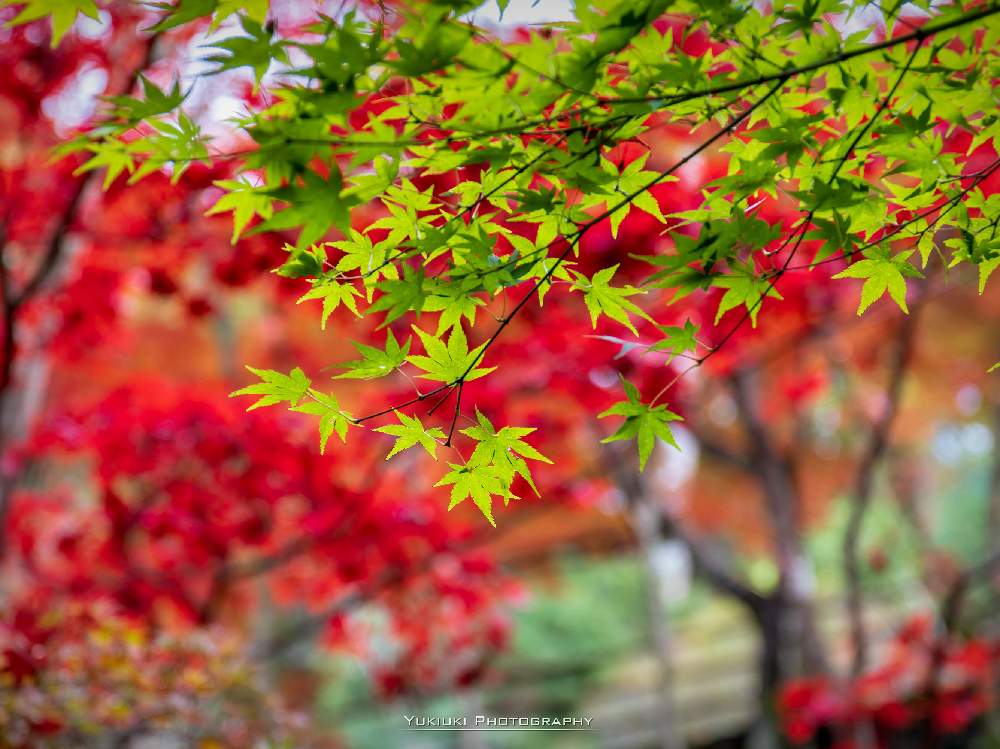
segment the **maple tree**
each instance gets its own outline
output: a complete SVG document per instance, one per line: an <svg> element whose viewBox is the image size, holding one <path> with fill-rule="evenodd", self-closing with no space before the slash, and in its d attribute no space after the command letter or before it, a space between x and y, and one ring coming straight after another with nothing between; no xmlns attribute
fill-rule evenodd
<svg viewBox="0 0 1000 749"><path fill-rule="evenodd" d="M781 340L816 307L894 305L909 314L939 268L975 267L983 294L998 260L996 95L997 7L990 3L883 5L879 33L843 31L863 4L796 2L766 11L741 3L598 2L577 6L575 22L549 30L496 35L465 16L477 3L356 3L336 16L298 15L288 24L267 2L182 2L149 9L127 3L37 1L9 14L12 60L39 58L61 73L44 75L53 91L91 59L111 72L105 103L79 135L62 137L40 113L37 84L12 93L26 140L5 176L3 446L11 451L0 500L26 576L21 633L46 630L30 620L58 597L113 600L122 615L202 627L255 597L240 581L265 574L279 600L311 605L305 628L328 626L332 643L344 644L342 605L364 591L389 607L404 655L376 671L386 694L473 679L504 636L506 581L487 557L461 551L472 530L445 512L468 504L501 529L498 507L527 496L584 501L606 483L587 472L598 442L636 441L635 456L612 453L626 469L613 477L626 496L645 492L643 472L660 442L675 446L677 423L698 431L698 416L685 392L698 370L731 390L752 445L747 455L717 454L758 474L770 509L781 580L763 593L718 564L675 517L661 517L664 534L685 537L703 576L750 607L764 634L763 669L768 692L796 673L826 671L803 584L802 526L796 488L762 420L747 359L760 345ZM210 315L220 296L274 270L268 285L283 306L315 307L319 329L352 336L358 358L334 364L333 385L321 384L320 338L296 350L284 369L248 368L253 381L229 390L254 399L240 406L217 387L195 399L156 381L131 385L36 428L14 366L48 345L71 357L116 324L115 300L132 282L114 248L128 250L148 294L176 300L193 319ZM203 30L210 35L212 75L249 70L242 112L222 136L209 134L174 71L148 71L158 47L177 55ZM97 509L51 507L67 526L104 530L64 534L60 523L38 523L45 502L13 485L22 465L88 454L96 463ZM135 67L110 64L111 43L66 32L76 20L109 12ZM861 462L854 526L863 522L873 466L884 453L892 409L877 421ZM87 238L78 273L65 288L41 299L72 232ZM440 597L441 608L410 616L427 585ZM856 529L846 540L847 579L857 578ZM318 428L318 456L302 442L303 414ZM868 666L863 634L856 633L856 678ZM794 738L809 738L816 720L789 721ZM66 204L54 226L39 205ZM901 326L899 369L908 358ZM439 565L454 553L459 570ZM566 444L593 446L575 456Z"/></svg>

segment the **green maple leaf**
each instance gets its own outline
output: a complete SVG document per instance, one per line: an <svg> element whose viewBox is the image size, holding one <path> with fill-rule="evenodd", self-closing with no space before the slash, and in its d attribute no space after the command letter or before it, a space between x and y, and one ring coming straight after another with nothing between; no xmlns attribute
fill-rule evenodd
<svg viewBox="0 0 1000 749"><path fill-rule="evenodd" d="M217 7L211 28L217 28L225 18L238 12L242 13L258 23L265 23L271 0L217 0Z"/></svg>
<svg viewBox="0 0 1000 749"><path fill-rule="evenodd" d="M322 278L314 282L313 288L297 300L297 304L307 300L322 299L321 329L325 329L329 316L342 304L352 312L356 317L361 317L355 298L361 294L351 283L339 283L331 278Z"/></svg>
<svg viewBox="0 0 1000 749"><path fill-rule="evenodd" d="M504 487L505 502L511 496L509 489L515 475L520 475L525 479L537 496L538 492L524 458L549 463L553 462L521 438L535 431L535 428L514 427L506 426L497 431L487 417L476 409L478 425L462 430L463 434L478 442L469 460L469 464L487 465L492 467Z"/></svg>
<svg viewBox="0 0 1000 749"><path fill-rule="evenodd" d="M826 219L819 217L814 217L812 223L818 228L806 234L805 239L810 240L822 240L823 244L817 250L812 263L820 262L836 252L842 252L846 254L854 252L856 245L856 239L851 233L851 219L849 215L845 217L840 211L832 210L832 219Z"/></svg>
<svg viewBox="0 0 1000 749"><path fill-rule="evenodd" d="M271 197L248 183L234 180L223 180L213 183L218 187L227 191L205 214L212 215L228 211L233 211L233 231L230 243L235 245L239 237L255 214L266 220L271 217L273 213Z"/></svg>
<svg viewBox="0 0 1000 749"><path fill-rule="evenodd" d="M95 154L73 172L74 176L90 171L106 167L105 177L102 184L102 189L107 190L118 176L124 172L132 173L135 168L135 161L126 144L115 140L88 144L82 148Z"/></svg>
<svg viewBox="0 0 1000 749"><path fill-rule="evenodd" d="M309 399L289 409L296 412L321 416L319 427L321 454L325 454L325 450L330 436L336 432L342 442L346 443L346 434L349 427L355 424L351 415L341 409L338 401L335 397L310 388L306 391Z"/></svg>
<svg viewBox="0 0 1000 749"><path fill-rule="evenodd" d="M15 5L24 5L19 13L5 24L10 27L49 17L52 28L51 47L56 47L62 38L68 31L80 13L95 20L100 20L99 8L94 0L0 0L0 9Z"/></svg>
<svg viewBox="0 0 1000 749"><path fill-rule="evenodd" d="M379 328L385 327L395 320L401 317L409 311L420 312L423 308L427 297L427 293L424 285L426 278L422 271L412 269L408 266L404 266L402 279L385 281L377 285L382 294L369 308L369 312L386 311L386 315Z"/></svg>
<svg viewBox="0 0 1000 749"><path fill-rule="evenodd" d="M289 62L282 42L273 43L273 33L257 22L245 16L239 16L240 24L247 36L231 37L217 42L212 46L229 54L218 54L207 57L207 61L218 63L219 67L211 72L215 73L245 67L253 68L255 80L254 90L256 90L273 61Z"/></svg>
<svg viewBox="0 0 1000 749"><path fill-rule="evenodd" d="M438 338L429 334L414 325L414 330L423 343L426 355L412 355L407 357L408 361L426 373L419 377L442 382L452 383L477 379L495 370L495 367L483 368L475 367L484 348L485 343L469 352L466 335L460 326L452 327L447 346Z"/></svg>
<svg viewBox="0 0 1000 749"><path fill-rule="evenodd" d="M309 170L301 175L301 184L290 184L269 188L264 192L274 198L288 204L286 208L255 227L253 233L290 229L300 229L296 244L299 248L311 245L321 238L333 226L345 231L349 230L349 209L354 200L342 194L342 180L338 170L333 170L328 180Z"/></svg>
<svg viewBox="0 0 1000 749"><path fill-rule="evenodd" d="M195 162L201 162L207 164L211 162L205 139L196 122L182 111L178 111L175 123L159 119L145 120L153 132L145 137L139 138L127 144L128 149L146 158L130 177L128 183L132 184L168 165L172 165L171 184L176 184L185 171Z"/></svg>
<svg viewBox="0 0 1000 749"><path fill-rule="evenodd" d="M399 278L397 266L390 259L390 249L393 244L388 238L374 245L369 236L351 228L348 239L327 243L331 246L343 252L343 256L336 262L336 270L343 272L357 270L362 276L362 281L366 289L368 301L371 302L373 292L380 277L394 280Z"/></svg>
<svg viewBox="0 0 1000 749"><path fill-rule="evenodd" d="M1000 257L996 257L979 263L978 268L979 272L978 287L978 291L981 296L984 292L988 281L993 272L1000 266Z"/></svg>
<svg viewBox="0 0 1000 749"><path fill-rule="evenodd" d="M601 442L606 443L622 440L637 439L640 462L640 470L644 470L646 464L651 454L657 437L674 447L679 449L668 423L683 420L679 415L670 411L663 405L653 406L643 403L638 389L622 377L622 383L628 400L616 403L597 416L603 418L613 416L624 416L625 421L617 431Z"/></svg>
<svg viewBox="0 0 1000 749"><path fill-rule="evenodd" d="M653 344L649 350L656 351L668 351L669 355L666 363L669 364L674 358L689 351L695 350L698 345L697 336L698 328L690 320L686 320L683 326L657 326L664 335L663 339Z"/></svg>
<svg viewBox="0 0 1000 749"><path fill-rule="evenodd" d="M469 465L448 464L452 470L436 483L435 487L452 485L449 511L469 497L492 525L497 527L492 512L492 496L505 493L500 480L491 466L469 464Z"/></svg>
<svg viewBox="0 0 1000 749"><path fill-rule="evenodd" d="M744 305L754 328L757 324L757 318L765 296L784 299L770 280L756 276L752 262L743 264L733 263L735 273L728 275L718 276L712 279L712 285L727 289L726 293L721 297L714 323L718 323L726 312L739 306Z"/></svg>
<svg viewBox="0 0 1000 749"><path fill-rule="evenodd" d="M175 5L167 2L157 3L150 3L150 7L167 13L159 22L146 30L154 33L168 30L212 14L216 9L219 0L180 0Z"/></svg>
<svg viewBox="0 0 1000 749"><path fill-rule="evenodd" d="M297 247L287 244L282 248L289 253L289 259L278 268L273 271L278 275L287 278L303 278L320 276L323 272L324 265L326 261L326 252L322 246L316 245L306 248Z"/></svg>
<svg viewBox="0 0 1000 749"><path fill-rule="evenodd" d="M906 277L923 277L922 273L906 260L914 251L904 251L892 257L887 249L880 248L865 253L866 257L854 263L843 271L833 276L834 279L849 278L864 279L857 315L862 315L870 306L887 292L904 313L908 313L906 301Z"/></svg>
<svg viewBox="0 0 1000 749"><path fill-rule="evenodd" d="M633 207L638 208L651 215L663 224L667 222L655 197L647 190L641 190L658 176L658 172L644 171L642 168L650 155L646 153L627 164L618 176L616 190L604 201L608 209L627 196L636 193L632 199L614 212L609 218L612 237L616 239L620 225ZM603 163L607 170L614 171L615 167L605 159ZM677 177L668 177L660 182L676 181Z"/></svg>
<svg viewBox="0 0 1000 749"><path fill-rule="evenodd" d="M581 273L574 271L576 278L572 288L583 292L585 301L594 329L596 328L598 318L602 314L626 326L633 334L639 335L629 316L634 315L647 319L651 319L645 312L627 298L645 292L629 285L614 287L609 284L619 266L616 264L599 271L590 279Z"/></svg>
<svg viewBox="0 0 1000 749"><path fill-rule="evenodd" d="M247 366L248 371L260 378L262 382L253 384L233 392L229 397L248 395L258 395L263 396L245 410L250 411L260 407L272 405L287 401L291 406L295 406L307 393L312 381L306 376L301 368L295 367L288 375L272 370L259 369Z"/></svg>
<svg viewBox="0 0 1000 749"><path fill-rule="evenodd" d="M431 457L436 459L437 440L443 440L446 436L440 428L435 427L426 429L418 417L409 417L403 413L395 411L399 424L377 428L373 431L388 434L397 438L391 450L386 456L386 460L403 451L417 445L421 446Z"/></svg>
<svg viewBox="0 0 1000 749"><path fill-rule="evenodd" d="M172 89L168 93L156 86L144 76L140 74L139 79L143 92L143 99L127 96L111 96L103 98L115 106L110 116L123 120L127 123L134 124L148 118L170 113L179 108L186 97L180 90L179 80L175 80Z"/></svg>
<svg viewBox="0 0 1000 749"><path fill-rule="evenodd" d="M441 334L450 327L461 326L461 321L464 316L472 326L475 321L477 308L486 304L483 300L465 292L460 284L454 283L428 296L423 307L424 311L441 313L438 319L437 336Z"/></svg>
<svg viewBox="0 0 1000 749"><path fill-rule="evenodd" d="M351 342L361 355L361 359L349 361L336 366L349 370L336 376L332 379L374 379L387 375L403 364L409 353L411 339L407 339L401 347L391 331L387 331L386 346L384 350L356 342Z"/></svg>

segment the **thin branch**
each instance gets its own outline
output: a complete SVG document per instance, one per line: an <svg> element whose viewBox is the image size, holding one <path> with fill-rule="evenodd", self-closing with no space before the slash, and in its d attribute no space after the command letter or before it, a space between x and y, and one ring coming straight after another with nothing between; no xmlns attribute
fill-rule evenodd
<svg viewBox="0 0 1000 749"><path fill-rule="evenodd" d="M774 81L778 79L816 71L826 67L914 41L920 42L939 33L961 27L992 16L1000 12L1000 5L993 3L966 14L941 23L930 23L909 33L843 52L816 62L794 67L786 68L780 73L769 74L745 81L740 81L709 87L692 92L670 95L612 98L602 100L606 105L652 102L662 102L669 104L681 103L690 99L737 91Z"/></svg>
<svg viewBox="0 0 1000 749"><path fill-rule="evenodd" d="M452 420L444 445L449 448L452 444L452 440L458 418L460 413L464 382L464 381L458 383L456 403Z"/></svg>

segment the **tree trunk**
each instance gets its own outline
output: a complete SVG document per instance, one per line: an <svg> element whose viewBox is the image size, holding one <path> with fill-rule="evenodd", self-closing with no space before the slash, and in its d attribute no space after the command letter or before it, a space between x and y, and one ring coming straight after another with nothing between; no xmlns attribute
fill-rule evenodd
<svg viewBox="0 0 1000 749"><path fill-rule="evenodd" d="M633 499L631 509L632 523L637 536L646 571L647 614L654 647L658 662L659 694L662 707L659 713L658 728L661 749L684 749L684 741L679 731L674 706L672 653L673 647L665 600L662 594L663 582L655 557L656 547L665 540L660 533L659 511L644 492Z"/></svg>

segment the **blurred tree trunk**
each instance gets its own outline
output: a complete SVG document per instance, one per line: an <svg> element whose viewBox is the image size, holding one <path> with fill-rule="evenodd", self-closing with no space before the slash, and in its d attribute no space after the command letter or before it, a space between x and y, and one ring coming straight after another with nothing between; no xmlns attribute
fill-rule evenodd
<svg viewBox="0 0 1000 749"><path fill-rule="evenodd" d="M659 693L662 709L659 714L658 728L661 749L684 749L685 743L679 728L674 704L673 647L666 602L663 593L667 581L662 579L661 571L656 559L657 548L666 540L661 533L658 510L646 492L641 492L631 499L630 515L646 570L647 612L651 636L658 663Z"/></svg>
<svg viewBox="0 0 1000 749"><path fill-rule="evenodd" d="M747 437L749 470L755 477L763 495L765 511L771 528L779 578L765 605L756 612L763 640L761 678L764 694L769 695L784 679L805 674L822 673L828 670L825 651L817 631L815 619L815 576L811 561L804 550L800 495L794 479L794 470L790 459L779 452L772 435L761 418L756 400L757 373L739 369L729 382L741 425Z"/></svg>

